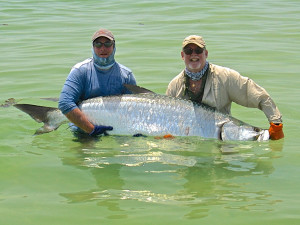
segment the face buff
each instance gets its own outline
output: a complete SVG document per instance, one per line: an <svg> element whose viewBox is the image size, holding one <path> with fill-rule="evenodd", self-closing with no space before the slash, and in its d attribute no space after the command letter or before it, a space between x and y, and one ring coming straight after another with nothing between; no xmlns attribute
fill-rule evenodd
<svg viewBox="0 0 300 225"><path fill-rule="evenodd" d="M185 68L185 72L187 76L191 78L191 79L195 81L200 80L205 73L208 68L209 63L208 62L207 60L206 63L203 69L200 71L196 73L191 72L186 69L188 68Z"/></svg>
<svg viewBox="0 0 300 225"><path fill-rule="evenodd" d="M109 57L106 58L100 57L95 53L93 48L92 47L92 51L94 62L95 67L99 69L100 70L107 70L111 68L115 63L114 55L115 55L116 48L114 45L114 49L112 53Z"/></svg>

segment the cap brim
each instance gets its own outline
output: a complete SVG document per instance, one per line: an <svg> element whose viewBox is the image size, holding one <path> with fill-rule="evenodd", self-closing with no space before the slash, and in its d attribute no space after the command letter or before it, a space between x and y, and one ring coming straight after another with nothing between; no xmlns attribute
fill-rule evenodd
<svg viewBox="0 0 300 225"><path fill-rule="evenodd" d="M183 48L187 46L189 44L194 44L200 47L201 48L205 48L205 46L195 41L189 41L183 44Z"/></svg>
<svg viewBox="0 0 300 225"><path fill-rule="evenodd" d="M110 36L104 34L100 34L102 35L99 35L93 38L92 41L94 41L98 38L100 37L104 37L108 38L108 39L113 41L115 39Z"/></svg>

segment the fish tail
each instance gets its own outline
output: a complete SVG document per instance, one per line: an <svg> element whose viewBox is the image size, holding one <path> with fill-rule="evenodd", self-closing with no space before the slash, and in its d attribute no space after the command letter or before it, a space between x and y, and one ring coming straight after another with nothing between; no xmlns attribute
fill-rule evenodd
<svg viewBox="0 0 300 225"><path fill-rule="evenodd" d="M36 122L40 123L44 123L44 125L40 128L36 130L35 135L37 135L50 132L57 129L60 125L67 121L65 117L60 111L58 108L41 106L28 104L15 104L14 107L15 107L31 116Z"/></svg>

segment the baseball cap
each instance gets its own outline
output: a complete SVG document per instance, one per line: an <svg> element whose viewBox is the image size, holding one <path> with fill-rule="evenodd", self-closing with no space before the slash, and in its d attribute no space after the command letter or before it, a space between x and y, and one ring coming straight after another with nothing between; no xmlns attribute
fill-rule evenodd
<svg viewBox="0 0 300 225"><path fill-rule="evenodd" d="M206 46L204 39L200 36L196 35L191 35L187 37L186 37L183 42L182 44L182 48L184 48L186 45L194 43L192 44L195 44L201 48L205 48Z"/></svg>
<svg viewBox="0 0 300 225"><path fill-rule="evenodd" d="M92 37L92 41L93 41L100 37L105 37L111 40L115 40L114 37L114 36L111 31L110 31L106 29L101 29L97 31L96 31Z"/></svg>

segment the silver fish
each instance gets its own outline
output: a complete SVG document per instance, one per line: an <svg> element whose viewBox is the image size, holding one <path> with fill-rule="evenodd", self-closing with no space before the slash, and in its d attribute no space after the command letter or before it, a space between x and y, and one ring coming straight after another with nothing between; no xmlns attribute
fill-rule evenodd
<svg viewBox="0 0 300 225"><path fill-rule="evenodd" d="M193 102L177 98L152 93L145 93L148 91L139 91L144 93L115 96L99 97L86 100L78 105L81 110L94 125L103 125L112 126L113 130L108 134L117 135L130 135L141 134L149 136L161 136L169 134L175 136L197 136L205 138L210 138L222 140L238 140L242 141L255 140L260 141L269 139L269 132L267 130L252 126L230 116L219 112L208 106L195 104ZM66 117L61 113L59 109L26 104L15 104L14 106L27 113L38 122L43 122L45 125L37 130L35 134L40 134L50 132L56 129L62 124L68 121Z"/></svg>

